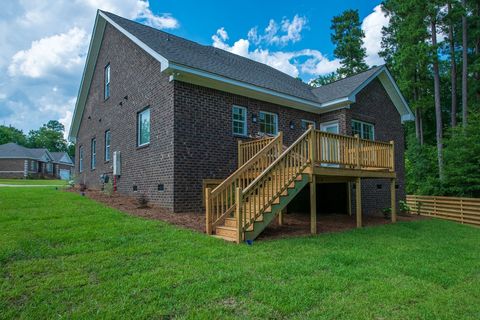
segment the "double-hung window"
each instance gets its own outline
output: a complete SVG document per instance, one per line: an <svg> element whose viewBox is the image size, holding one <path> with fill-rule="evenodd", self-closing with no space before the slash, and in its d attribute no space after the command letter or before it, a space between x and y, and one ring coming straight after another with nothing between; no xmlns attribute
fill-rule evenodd
<svg viewBox="0 0 480 320"><path fill-rule="evenodd" d="M356 120L352 120L352 133L353 135L358 134L360 138L364 139L373 140L374 140L374 125L370 123L365 122Z"/></svg>
<svg viewBox="0 0 480 320"><path fill-rule="evenodd" d="M96 140L94 137L91 141L91 168L92 170L95 169L96 165Z"/></svg>
<svg viewBox="0 0 480 320"><path fill-rule="evenodd" d="M107 100L110 96L110 64L107 64L104 69L104 99Z"/></svg>
<svg viewBox="0 0 480 320"><path fill-rule="evenodd" d="M108 131L105 131L105 151L104 149L105 154L104 157L105 161L110 161L110 145L111 135L110 130L106 130Z"/></svg>
<svg viewBox="0 0 480 320"><path fill-rule="evenodd" d="M146 108L137 114L137 146L141 146L148 145L150 141L150 108Z"/></svg>
<svg viewBox="0 0 480 320"><path fill-rule="evenodd" d="M79 149L79 172L83 172L83 168L84 168L83 166L84 162L83 164L84 158L84 151L83 146L80 146Z"/></svg>
<svg viewBox="0 0 480 320"><path fill-rule="evenodd" d="M273 113L261 111L259 113L259 118L260 132L263 133L271 135L276 135L278 131L278 115Z"/></svg>
<svg viewBox="0 0 480 320"><path fill-rule="evenodd" d="M232 105L232 130L234 135L238 135L245 136L247 135L247 111L245 107L238 106L234 105L233 107Z"/></svg>

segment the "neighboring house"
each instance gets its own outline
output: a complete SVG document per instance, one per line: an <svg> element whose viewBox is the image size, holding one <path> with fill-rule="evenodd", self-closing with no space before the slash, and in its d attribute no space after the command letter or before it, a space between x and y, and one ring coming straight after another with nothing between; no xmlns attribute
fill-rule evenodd
<svg viewBox="0 0 480 320"><path fill-rule="evenodd" d="M43 177L69 179L74 166L73 162L65 152L58 152L50 153L47 149L39 148L27 148L14 143L0 144L0 178L15 178L38 177Z"/></svg>
<svg viewBox="0 0 480 320"><path fill-rule="evenodd" d="M331 211L350 212L355 205L360 205L358 212L377 214L391 203L391 185L397 199L405 199L404 164L404 138L402 122L413 119L413 115L386 67L379 66L357 75L315 89L273 68L217 48L202 45L126 19L107 12L98 11L69 136L77 145L76 173L80 181L92 188L101 187L101 175L113 175L113 153L117 152L119 165L115 181L118 192L128 195L145 194L149 200L174 212L201 212L207 196L207 232L224 223L221 219L236 215L234 189L241 185L243 190L266 187L280 176L265 177L272 172L259 164L269 163L275 166L292 155L290 165L299 160L306 162L291 170L296 178L289 182L287 190L279 189L257 214L240 207L241 216L254 215L254 219L240 227L244 232L254 224L259 216L266 217L267 210L274 211L273 204L293 203L307 191L301 189L309 181L311 190L316 190L320 198L318 209L332 207ZM269 139L244 143L259 135L277 136L276 145L294 146L284 151L279 149L255 165L242 182L254 183L249 188L235 177L224 182L215 192L202 190L209 183L219 183L252 157L247 167L264 155L254 153L259 150L249 146L265 146ZM314 144L292 153L300 144L317 139ZM299 139L311 124L318 130L308 130L308 140ZM230 191L221 199L215 198L224 187ZM241 198L252 203L252 195L240 193ZM362 186L354 190L353 182ZM350 199L354 193L360 201ZM256 189L257 195L265 190ZM357 133L360 139L352 138ZM325 184L316 184L315 179Z"/></svg>
<svg viewBox="0 0 480 320"><path fill-rule="evenodd" d="M55 176L63 180L68 180L72 177L74 170L74 163L70 157L66 152L52 152L49 154L51 154L53 158L54 166L53 171Z"/></svg>

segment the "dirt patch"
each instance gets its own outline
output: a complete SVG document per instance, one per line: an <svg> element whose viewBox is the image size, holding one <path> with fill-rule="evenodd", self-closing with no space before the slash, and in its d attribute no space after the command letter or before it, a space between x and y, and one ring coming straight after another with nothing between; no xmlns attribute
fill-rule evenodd
<svg viewBox="0 0 480 320"><path fill-rule="evenodd" d="M147 208L140 208L138 201L136 198L124 196L116 193L110 196L101 191L95 190L84 190L86 196L91 199L129 214L146 218L151 219L161 220L169 223L175 225L201 232L205 232L205 217L203 214L195 213L172 213L168 210L151 204L149 204ZM80 193L79 188L72 188L68 190L72 192Z"/></svg>
<svg viewBox="0 0 480 320"><path fill-rule="evenodd" d="M172 213L168 210L151 204L148 208L139 208L138 199L125 196L116 193L110 196L100 191L94 190L86 190L85 195L91 199L129 214L146 218L151 219L161 220L174 225L194 230L203 233L205 232L205 218L204 214L196 213ZM309 214L301 213L289 213L283 215L283 222L282 226L278 226L278 219L276 219L260 234L257 240L263 240L310 235L310 218ZM356 228L356 219L354 215L351 216L344 214L317 215L317 231L319 234L343 231ZM372 226L392 223L383 217L369 216L363 216L363 226ZM414 215L398 216L398 221L412 221L426 218ZM79 188L70 188L70 192L80 193Z"/></svg>
<svg viewBox="0 0 480 320"><path fill-rule="evenodd" d="M263 240L296 236L310 235L310 215L303 213L289 213L283 215L283 222L282 226L278 226L278 219L276 219L260 234L258 238ZM317 234L343 231L356 228L356 219L355 215L350 216L345 214L325 214L317 216ZM367 216L363 215L362 220L363 226L370 226L390 224L391 220L383 217L371 216ZM426 218L415 215L400 216L399 214L397 221L412 221L422 219Z"/></svg>

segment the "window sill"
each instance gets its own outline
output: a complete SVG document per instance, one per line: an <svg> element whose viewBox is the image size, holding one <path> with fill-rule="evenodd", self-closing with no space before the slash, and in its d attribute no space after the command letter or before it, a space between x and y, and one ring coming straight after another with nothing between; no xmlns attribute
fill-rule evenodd
<svg viewBox="0 0 480 320"><path fill-rule="evenodd" d="M136 150L144 149L149 147L150 145L150 143L148 143L143 145L137 146Z"/></svg>
<svg viewBox="0 0 480 320"><path fill-rule="evenodd" d="M108 164L110 161L111 160L106 160L105 159L104 164Z"/></svg>
<svg viewBox="0 0 480 320"><path fill-rule="evenodd" d="M244 138L248 138L248 135L246 134L241 134L233 133L231 134L235 137Z"/></svg>

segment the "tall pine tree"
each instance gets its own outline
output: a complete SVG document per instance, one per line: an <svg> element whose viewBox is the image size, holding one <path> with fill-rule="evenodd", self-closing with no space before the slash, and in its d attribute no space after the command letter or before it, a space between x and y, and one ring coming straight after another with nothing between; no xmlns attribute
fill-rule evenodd
<svg viewBox="0 0 480 320"><path fill-rule="evenodd" d="M340 59L342 65L337 71L338 75L342 78L367 70L368 66L365 62L366 50L363 46L364 31L362 31L359 17L358 10L346 10L341 15L333 17L331 28L333 32L331 35L331 39L335 47L334 53L336 57Z"/></svg>

